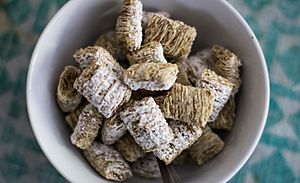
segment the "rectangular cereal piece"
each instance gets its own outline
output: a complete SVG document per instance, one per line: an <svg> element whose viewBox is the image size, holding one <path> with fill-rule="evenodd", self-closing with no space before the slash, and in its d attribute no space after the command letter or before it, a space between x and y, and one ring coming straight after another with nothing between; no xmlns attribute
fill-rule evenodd
<svg viewBox="0 0 300 183"><path fill-rule="evenodd" d="M57 102L60 108L63 112L71 112L75 110L79 105L81 103L82 97L80 93L76 91L77 90L73 88L73 85L77 77L79 77L80 73L81 73L80 69L77 68L73 66L66 66L60 76L58 85L57 90Z"/></svg>
<svg viewBox="0 0 300 183"><path fill-rule="evenodd" d="M166 12L161 11L157 12L155 12L143 11L142 25L143 29L146 29L148 23L150 19L153 15L159 15L163 16L167 18L170 18L170 14Z"/></svg>
<svg viewBox="0 0 300 183"><path fill-rule="evenodd" d="M163 102L161 102L160 106L165 117L168 118L194 124L200 126L205 126L212 112L213 108L213 104L215 97L211 91L206 89L202 89L190 86L185 86L176 83L172 88L168 95L165 97Z"/></svg>
<svg viewBox="0 0 300 183"><path fill-rule="evenodd" d="M239 67L241 66L241 62L236 55L229 50L223 47L218 45L214 45L212 48L212 53L214 62L213 67L214 71L218 74L225 78L230 82L234 84L233 90L232 91L232 95L236 94L241 84L241 79L239 73L240 72Z"/></svg>
<svg viewBox="0 0 300 183"><path fill-rule="evenodd" d="M128 52L131 52L136 50L140 48L142 41L142 16L143 18L142 11L142 7L143 9L142 3L138 0L123 0L123 3L120 14L117 20L116 29L116 37L119 44L122 48Z"/></svg>
<svg viewBox="0 0 300 183"><path fill-rule="evenodd" d="M184 85L189 86L191 85L191 81L190 83L189 78L185 69L185 68L180 61L178 62L176 62L176 64L178 67L179 73L178 71L176 83L177 83Z"/></svg>
<svg viewBox="0 0 300 183"><path fill-rule="evenodd" d="M130 167L126 161L122 158L121 154L112 147L107 145L102 144L98 142L94 142L90 147L83 151L83 153L86 158L93 168L101 175L105 178L109 180L118 181L124 181L129 178L132 177L132 172Z"/></svg>
<svg viewBox="0 0 300 183"><path fill-rule="evenodd" d="M202 165L202 164L216 156L222 150L224 146L224 142L214 133L213 133L209 127L205 127L207 128L204 128L202 136L189 148L189 153L194 160L196 160L198 165Z"/></svg>
<svg viewBox="0 0 300 183"><path fill-rule="evenodd" d="M92 143L96 137L104 119L104 118L98 111L95 107L90 104L88 104L82 111L79 117L78 123L77 123L71 136L71 142L79 148L81 149L85 149L89 147Z"/></svg>
<svg viewBox="0 0 300 183"><path fill-rule="evenodd" d="M235 118L235 100L233 96L231 96L220 112L216 120L210 123L208 123L209 127L213 129L231 130L233 126Z"/></svg>
<svg viewBox="0 0 300 183"><path fill-rule="evenodd" d="M101 130L101 139L104 144L111 145L113 144L125 134L127 130L125 123L121 120L119 114L116 113L110 118L105 119Z"/></svg>
<svg viewBox="0 0 300 183"><path fill-rule="evenodd" d="M126 59L126 56L122 51L120 47L117 42L116 38L116 34L114 30L113 30L106 32L100 35L95 42L94 46L98 46L103 48L107 50L113 57L114 58L119 61L119 60L123 60L122 61Z"/></svg>
<svg viewBox="0 0 300 183"><path fill-rule="evenodd" d="M164 56L163 49L162 45L158 42L154 41L146 44L142 45L140 49L133 52L127 54L127 57L129 61L130 65L132 65L138 63L147 63L151 62L160 63L167 63L167 61Z"/></svg>
<svg viewBox="0 0 300 183"><path fill-rule="evenodd" d="M115 113L117 109L129 100L131 95L131 91L123 82L121 78L118 73L114 72L113 68L109 68L106 64L98 63L93 62L85 68L79 78L77 78L74 84L74 88L75 88L92 104L93 104L104 117L109 118Z"/></svg>
<svg viewBox="0 0 300 183"><path fill-rule="evenodd" d="M128 133L122 137L122 138L117 141L116 141L114 145L117 150L121 153L125 160L126 160L129 162L134 162L138 159L144 156L145 154L145 153L141 147L136 143L132 136Z"/></svg>
<svg viewBox="0 0 300 183"><path fill-rule="evenodd" d="M150 153L145 156L139 159L131 165L132 170L133 174L139 175L139 176L147 178L157 178L161 177L161 175L158 163L156 157L151 153Z"/></svg>
<svg viewBox="0 0 300 183"><path fill-rule="evenodd" d="M191 50L192 44L196 37L197 33L195 28L187 25L180 21L175 21L160 15L153 15L148 22L147 27L145 31L144 42L147 43L154 41L157 41L161 43L164 49L164 53L166 57L171 59L180 58L187 58Z"/></svg>
<svg viewBox="0 0 300 183"><path fill-rule="evenodd" d="M124 76L124 83L129 86L132 90L144 89L152 91L167 90L175 83L177 77L178 69L176 64L166 63L144 63L140 64L135 64L131 66L125 71Z"/></svg>
<svg viewBox="0 0 300 183"><path fill-rule="evenodd" d="M120 116L127 126L128 130L138 144L142 147L144 151L149 152L159 148L162 145L170 142L174 137L172 130L168 125L158 105L157 105L152 97L147 97L139 101L136 101L130 106L120 113Z"/></svg>
<svg viewBox="0 0 300 183"><path fill-rule="evenodd" d="M78 122L79 118L80 115L86 105L83 105L79 107L74 111L65 116L65 119L67 123L71 128L73 130Z"/></svg>
<svg viewBox="0 0 300 183"><path fill-rule="evenodd" d="M176 165L180 165L185 163L189 161L191 159L187 149L185 150L180 153L180 155L179 155L174 159L172 163Z"/></svg>
<svg viewBox="0 0 300 183"><path fill-rule="evenodd" d="M182 151L188 148L201 136L202 132L201 127L199 127L194 124L190 124L179 121L173 120L169 120L169 125L173 131L174 135L174 139L170 142L166 144L160 146L160 148L154 151L154 155L158 157L159 159L164 161L167 165L171 163Z"/></svg>
<svg viewBox="0 0 300 183"><path fill-rule="evenodd" d="M233 84L231 83L226 79L218 75L213 71L209 69L205 69L202 74L200 80L196 83L196 87L199 87L204 89L208 89L212 91L214 93L215 97L212 114L210 116L208 120L208 122L216 121L215 120L219 113L226 103L229 98L230 97L233 86Z"/></svg>

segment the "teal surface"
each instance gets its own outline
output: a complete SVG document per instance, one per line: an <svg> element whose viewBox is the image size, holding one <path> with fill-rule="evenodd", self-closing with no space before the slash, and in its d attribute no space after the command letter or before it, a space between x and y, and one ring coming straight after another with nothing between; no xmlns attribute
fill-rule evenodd
<svg viewBox="0 0 300 183"><path fill-rule="evenodd" d="M266 127L261 139L254 153L246 164L230 182L235 183L245 182L254 183L300 183L300 63L300 0L228 0L232 5L242 14L253 29L261 44L266 58L271 80L271 93L270 110ZM42 153L32 133L29 123L26 108L25 94L26 76L31 53L40 34L49 20L60 7L64 4L67 0L0 0L0 118L0 182L67 182L64 178L56 171Z"/></svg>

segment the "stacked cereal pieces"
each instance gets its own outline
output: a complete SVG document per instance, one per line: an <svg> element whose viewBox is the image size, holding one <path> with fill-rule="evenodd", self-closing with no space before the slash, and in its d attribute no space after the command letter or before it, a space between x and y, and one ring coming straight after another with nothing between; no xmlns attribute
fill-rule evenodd
<svg viewBox="0 0 300 183"><path fill-rule="evenodd" d="M241 81L239 74L240 60L230 51L220 46L215 46L198 52L192 56L189 56L193 42L196 36L196 29L179 21L169 19L170 15L163 12L143 12L141 2L137 0L123 0L123 5L118 19L115 31L109 31L101 35L93 45L80 49L73 55L79 67L67 66L61 74L57 90L57 102L62 111L67 114L65 118L67 123L72 129L71 142L81 150L88 161L95 170L106 179L117 181L123 181L132 176L132 172L136 175L148 178L157 178L161 176L157 160L162 161L167 165L173 162L177 164L185 163L189 160L195 161L201 165L218 154L224 146L222 139L212 130L219 129L231 130L235 115L235 95L239 88ZM144 32L144 40L141 36Z"/></svg>
<svg viewBox="0 0 300 183"><path fill-rule="evenodd" d="M59 106L63 112L71 112L75 110L79 105L81 102L81 98L82 98L81 94L76 91L73 87L76 78L80 75L81 71L77 68L72 66L66 66L61 74L59 79L59 83L57 89L57 102Z"/></svg>
<svg viewBox="0 0 300 183"><path fill-rule="evenodd" d="M124 76L124 81L126 85L127 85L133 90L143 89L152 91L167 90L174 84L177 78L178 69L176 64L166 63L143 63L141 64L135 64L131 66L125 71Z"/></svg>
<svg viewBox="0 0 300 183"><path fill-rule="evenodd" d="M153 15L148 22L147 27L145 31L145 35L144 42L147 43L154 41L157 41L161 43L164 49L164 53L167 58L187 58L191 50L192 44L195 39L197 34L196 29L187 25L180 21L175 21L160 15Z"/></svg>

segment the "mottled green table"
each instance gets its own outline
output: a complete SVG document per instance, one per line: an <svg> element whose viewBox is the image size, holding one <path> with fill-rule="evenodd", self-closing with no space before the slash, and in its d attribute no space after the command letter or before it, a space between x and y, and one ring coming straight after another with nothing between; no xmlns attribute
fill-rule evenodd
<svg viewBox="0 0 300 183"><path fill-rule="evenodd" d="M265 130L258 146L250 159L244 167L230 182L238 183L243 182L273 183L300 182L300 53L300 0L228 0L246 19L255 32L264 50L269 70L271 82L271 93L270 112ZM31 54L37 40L44 27L57 10L67 1L63 0L0 0L0 110L0 182L66 182L64 178L56 171L42 153L33 136L29 123L26 109L25 92L26 75Z"/></svg>

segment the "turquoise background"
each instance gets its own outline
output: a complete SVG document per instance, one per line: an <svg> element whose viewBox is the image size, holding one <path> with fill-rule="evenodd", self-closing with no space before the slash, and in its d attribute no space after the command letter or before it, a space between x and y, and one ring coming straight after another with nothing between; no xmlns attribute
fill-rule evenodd
<svg viewBox="0 0 300 183"><path fill-rule="evenodd" d="M300 81L299 77L300 67L300 0L228 0L232 5L243 15L256 34L263 48L269 70L271 83L271 91L270 110L266 127L258 146L248 162L230 182L235 183L245 182L270 183L285 183L300 182ZM0 118L0 182L67 182L53 167L45 157L41 151L32 133L29 123L26 108L25 91L27 70L32 51L40 34L49 20L67 0L0 0Z"/></svg>

